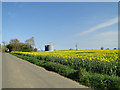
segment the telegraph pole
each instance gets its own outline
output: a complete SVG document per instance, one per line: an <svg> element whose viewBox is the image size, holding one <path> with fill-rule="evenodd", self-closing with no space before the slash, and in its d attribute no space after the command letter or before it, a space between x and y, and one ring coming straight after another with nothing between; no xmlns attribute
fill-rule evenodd
<svg viewBox="0 0 120 90"><path fill-rule="evenodd" d="M78 50L78 43L76 43L75 48L76 46L76 50Z"/></svg>

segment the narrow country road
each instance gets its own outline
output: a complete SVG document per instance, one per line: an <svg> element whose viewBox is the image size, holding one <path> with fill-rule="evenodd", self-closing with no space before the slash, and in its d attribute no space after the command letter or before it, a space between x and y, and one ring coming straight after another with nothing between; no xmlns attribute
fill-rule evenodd
<svg viewBox="0 0 120 90"><path fill-rule="evenodd" d="M28 62L18 58L14 56L7 53L3 53L2 56L2 88L87 88L84 86L80 85L76 82L59 75L53 72L48 71L43 68L32 64Z"/></svg>

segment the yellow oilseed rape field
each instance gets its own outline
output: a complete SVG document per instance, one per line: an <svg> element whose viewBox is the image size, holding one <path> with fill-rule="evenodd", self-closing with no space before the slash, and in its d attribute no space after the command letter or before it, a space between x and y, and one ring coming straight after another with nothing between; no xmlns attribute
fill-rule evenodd
<svg viewBox="0 0 120 90"><path fill-rule="evenodd" d="M96 73L112 75L116 75L116 73L118 66L119 55L118 54L118 50L60 50L58 51L46 51L30 52L12 52L15 53L29 56L36 57L38 59L43 60L59 63L61 64L70 66L74 68L75 69L84 68L88 71L90 71L94 73L96 72Z"/></svg>

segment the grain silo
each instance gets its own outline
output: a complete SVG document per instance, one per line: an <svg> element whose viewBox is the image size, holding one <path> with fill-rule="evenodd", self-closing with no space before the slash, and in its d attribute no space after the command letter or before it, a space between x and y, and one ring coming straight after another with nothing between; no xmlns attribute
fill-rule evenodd
<svg viewBox="0 0 120 90"><path fill-rule="evenodd" d="M46 44L45 47L45 51L54 51L54 47L53 44Z"/></svg>

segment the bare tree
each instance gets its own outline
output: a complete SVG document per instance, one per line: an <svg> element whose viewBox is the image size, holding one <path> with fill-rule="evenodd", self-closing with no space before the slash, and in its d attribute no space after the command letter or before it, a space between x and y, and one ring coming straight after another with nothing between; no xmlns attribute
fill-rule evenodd
<svg viewBox="0 0 120 90"><path fill-rule="evenodd" d="M25 41L25 45L26 44L33 47L34 49L35 42L34 41L34 37L31 38Z"/></svg>
<svg viewBox="0 0 120 90"><path fill-rule="evenodd" d="M34 49L35 42L34 41L34 37L33 37L31 38L30 39L30 44Z"/></svg>
<svg viewBox="0 0 120 90"><path fill-rule="evenodd" d="M26 40L25 43L27 45L29 45L29 40Z"/></svg>

